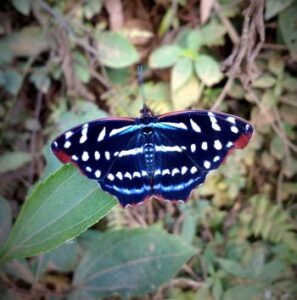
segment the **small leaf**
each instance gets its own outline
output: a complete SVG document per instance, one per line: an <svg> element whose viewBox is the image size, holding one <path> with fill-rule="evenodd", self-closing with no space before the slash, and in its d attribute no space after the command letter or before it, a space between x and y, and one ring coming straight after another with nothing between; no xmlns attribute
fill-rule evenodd
<svg viewBox="0 0 297 300"><path fill-rule="evenodd" d="M36 89L40 91L45 94L47 93L50 87L51 83L51 81L47 73L47 72L46 68L35 68L33 72L31 73L30 77L30 81L35 85Z"/></svg>
<svg viewBox="0 0 297 300"><path fill-rule="evenodd" d="M190 32L187 37L187 48L193 51L193 52L197 52L199 49L203 44L203 42L204 42L202 33L200 29L196 29L191 31Z"/></svg>
<svg viewBox="0 0 297 300"><path fill-rule="evenodd" d="M282 11L290 5L294 1L292 0L266 0L265 5L265 19L268 20L280 13Z"/></svg>
<svg viewBox="0 0 297 300"><path fill-rule="evenodd" d="M175 110L180 110L185 109L192 105L198 101L201 95L203 87L195 76L192 76L189 81L180 88L172 93L172 99L173 105Z"/></svg>
<svg viewBox="0 0 297 300"><path fill-rule="evenodd" d="M116 293L126 298L130 296L141 295L154 291L159 286L174 276L181 267L191 256L195 254L195 249L191 246L185 243L180 238L152 228L140 229L118 230L105 233L95 240L93 245L82 259L74 275L73 285L81 287L71 294L71 300L78 299L110 297Z"/></svg>
<svg viewBox="0 0 297 300"><path fill-rule="evenodd" d="M1 155L0 158L0 174L3 173L17 169L21 167L27 163L31 160L31 155L28 153L26 152L16 151L14 152L7 152Z"/></svg>
<svg viewBox="0 0 297 300"><path fill-rule="evenodd" d="M209 23L202 27L201 31L203 38L203 45L204 45L209 47L218 45L222 45L224 44L224 40L223 38L226 33L226 31L225 27L221 25L218 21L213 18Z"/></svg>
<svg viewBox="0 0 297 300"><path fill-rule="evenodd" d="M264 291L260 289L257 285L247 285L239 284L227 290L224 295L223 300L233 300L237 299L244 300L254 300L263 299L263 293Z"/></svg>
<svg viewBox="0 0 297 300"><path fill-rule="evenodd" d="M72 239L102 218L117 202L112 197L101 191L96 183L80 175L78 171L71 165L65 165L43 182L36 187L26 201L6 243L0 251L0 264L10 259L31 256L35 255L54 248Z"/></svg>
<svg viewBox="0 0 297 300"><path fill-rule="evenodd" d="M195 70L197 75L201 80L204 83L208 86L211 86L219 82L220 82L223 77L223 75L221 71L218 63L213 57L206 55L199 55L196 60L195 65Z"/></svg>
<svg viewBox="0 0 297 300"><path fill-rule="evenodd" d="M99 34L97 38L98 46L99 59L102 64L111 68L122 68L127 67L133 64L139 60L139 55L137 51L133 45L129 42L130 41L118 33L112 32L104 32Z"/></svg>
<svg viewBox="0 0 297 300"><path fill-rule="evenodd" d="M23 79L23 76L18 72L14 70L7 70L2 73L3 77L4 84L2 84L3 88L7 91L9 92L13 95L17 95L21 87Z"/></svg>
<svg viewBox="0 0 297 300"><path fill-rule="evenodd" d="M218 258L216 259L223 269L228 273L230 273L236 276L241 277L246 277L246 273L245 271L240 264L232 260L220 258Z"/></svg>
<svg viewBox="0 0 297 300"><path fill-rule="evenodd" d="M159 48L152 52L152 53L149 58L149 66L152 68L166 68L171 66L176 63L181 53L181 48L177 46L173 45L167 45Z"/></svg>
<svg viewBox="0 0 297 300"><path fill-rule="evenodd" d="M284 157L285 151L284 145L282 140L279 136L275 135L271 142L270 147L270 151L273 156L279 160L280 160Z"/></svg>
<svg viewBox="0 0 297 300"><path fill-rule="evenodd" d="M172 70L171 81L171 87L173 91L177 90L178 89L186 83L190 78L192 74L193 70L192 66L192 62L190 59L186 58L181 58L174 66Z"/></svg>
<svg viewBox="0 0 297 300"><path fill-rule="evenodd" d="M297 54L297 2L293 2L295 3L289 7L281 13L280 14L278 20L278 26L285 42L288 47L290 52L292 56L296 58Z"/></svg>
<svg viewBox="0 0 297 300"><path fill-rule="evenodd" d="M285 64L281 56L277 55L272 55L269 59L268 64L268 68L274 75L279 76L283 75L284 69Z"/></svg>
<svg viewBox="0 0 297 300"><path fill-rule="evenodd" d="M74 57L74 68L76 76L80 79L80 81L84 83L88 83L91 77L89 69L90 69L87 58L81 53L77 51L74 54L73 59Z"/></svg>
<svg viewBox="0 0 297 300"><path fill-rule="evenodd" d="M84 1L84 7L83 5L84 10L84 14L87 20L88 20L92 19L95 15L100 13L101 10L103 5L102 0L88 0Z"/></svg>
<svg viewBox="0 0 297 300"><path fill-rule="evenodd" d="M16 10L24 15L28 16L30 12L31 8L31 1L29 0L12 0L12 3L14 7Z"/></svg>
<svg viewBox="0 0 297 300"><path fill-rule="evenodd" d="M273 76L269 74L265 74L259 77L252 83L253 87L258 88L267 89L274 86L276 83L276 78Z"/></svg>
<svg viewBox="0 0 297 300"><path fill-rule="evenodd" d="M11 208L8 202L5 198L0 195L0 245L4 245L3 244L7 239L9 233L11 229L12 221Z"/></svg>

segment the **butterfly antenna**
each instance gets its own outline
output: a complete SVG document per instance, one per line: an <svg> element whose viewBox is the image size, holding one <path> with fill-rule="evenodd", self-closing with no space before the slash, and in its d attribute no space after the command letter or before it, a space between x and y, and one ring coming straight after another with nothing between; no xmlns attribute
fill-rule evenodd
<svg viewBox="0 0 297 300"><path fill-rule="evenodd" d="M143 79L143 71L142 66L140 63L138 66L137 64L137 68L138 78L139 86L141 94L143 107L145 107L145 100L144 91L143 84L144 86Z"/></svg>

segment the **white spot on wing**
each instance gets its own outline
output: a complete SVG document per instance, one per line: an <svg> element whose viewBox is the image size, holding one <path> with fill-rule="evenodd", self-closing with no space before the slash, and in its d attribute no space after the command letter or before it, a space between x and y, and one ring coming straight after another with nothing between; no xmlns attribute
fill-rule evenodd
<svg viewBox="0 0 297 300"><path fill-rule="evenodd" d="M179 169L175 168L172 170L172 171L171 175L174 176L174 175L179 173Z"/></svg>
<svg viewBox="0 0 297 300"><path fill-rule="evenodd" d="M192 153L196 151L196 145L195 144L191 144L191 151Z"/></svg>
<svg viewBox="0 0 297 300"><path fill-rule="evenodd" d="M76 155L72 155L71 159L72 157L72 160L77 161L78 161L78 157Z"/></svg>
<svg viewBox="0 0 297 300"><path fill-rule="evenodd" d="M233 117L227 117L226 120L231 123L235 124L236 122L235 118Z"/></svg>
<svg viewBox="0 0 297 300"><path fill-rule="evenodd" d="M235 126L231 126L231 131L234 133L238 133L239 131L237 127Z"/></svg>
<svg viewBox="0 0 297 300"><path fill-rule="evenodd" d="M201 129L199 125L191 119L190 118L190 123L193 130L196 132L200 133L201 131Z"/></svg>
<svg viewBox="0 0 297 300"><path fill-rule="evenodd" d="M84 151L81 158L82 158L83 161L87 161L89 158L89 156L88 152Z"/></svg>
<svg viewBox="0 0 297 300"><path fill-rule="evenodd" d="M159 169L157 169L154 174L155 176L160 175L161 175L161 170Z"/></svg>
<svg viewBox="0 0 297 300"><path fill-rule="evenodd" d="M218 139L214 141L214 148L217 150L221 150L222 149L222 145L220 141Z"/></svg>
<svg viewBox="0 0 297 300"><path fill-rule="evenodd" d="M133 148L128 150L124 150L120 151L120 153L118 155L119 157L131 155L135 155L141 153L143 153L143 147L138 147L140 148Z"/></svg>
<svg viewBox="0 0 297 300"><path fill-rule="evenodd" d="M71 142L70 141L66 141L64 144L64 148L69 148L71 146Z"/></svg>
<svg viewBox="0 0 297 300"><path fill-rule="evenodd" d="M132 177L130 173L128 172L127 171L124 175L124 177L131 179L132 179Z"/></svg>
<svg viewBox="0 0 297 300"><path fill-rule="evenodd" d="M193 174L197 172L198 170L196 166L193 166L190 170L191 174Z"/></svg>
<svg viewBox="0 0 297 300"><path fill-rule="evenodd" d="M88 166L85 168L87 172L92 172L92 168Z"/></svg>
<svg viewBox="0 0 297 300"><path fill-rule="evenodd" d="M183 175L187 172L188 168L185 166L184 165L181 169L181 174Z"/></svg>
<svg viewBox="0 0 297 300"><path fill-rule="evenodd" d="M106 160L110 160L110 152L106 151L105 152L105 156Z"/></svg>
<svg viewBox="0 0 297 300"><path fill-rule="evenodd" d="M123 179L123 176L121 172L117 172L116 175L117 178L121 180Z"/></svg>
<svg viewBox="0 0 297 300"><path fill-rule="evenodd" d="M148 173L147 172L143 170L141 173L141 174L143 177L148 176Z"/></svg>
<svg viewBox="0 0 297 300"><path fill-rule="evenodd" d="M218 162L220 160L220 156L216 156L213 158L213 162Z"/></svg>
<svg viewBox="0 0 297 300"><path fill-rule="evenodd" d="M57 147L58 145L58 144L55 140L54 142L54 146Z"/></svg>
<svg viewBox="0 0 297 300"><path fill-rule="evenodd" d="M203 143L202 141L201 148L201 149L206 151L208 149L208 145L206 141L204 141Z"/></svg>
<svg viewBox="0 0 297 300"><path fill-rule="evenodd" d="M169 169L165 169L162 171L162 175L166 175L166 174L170 175L170 170Z"/></svg>
<svg viewBox="0 0 297 300"><path fill-rule="evenodd" d="M209 161L205 160L203 164L206 169L209 169L211 165L211 163Z"/></svg>
<svg viewBox="0 0 297 300"><path fill-rule="evenodd" d="M94 155L95 159L95 160L99 160L100 159L100 155L99 151L95 151Z"/></svg>
<svg viewBox="0 0 297 300"><path fill-rule="evenodd" d="M87 141L87 137L88 127L89 126L88 123L85 123L83 126L82 133L81 131L81 136L79 142L81 144Z"/></svg>
<svg viewBox="0 0 297 300"><path fill-rule="evenodd" d="M95 173L95 177L99 178L101 175L101 171L100 170L96 170Z"/></svg>
<svg viewBox="0 0 297 300"><path fill-rule="evenodd" d="M233 142L229 141L226 145L227 148L231 148L233 146Z"/></svg>
<svg viewBox="0 0 297 300"><path fill-rule="evenodd" d="M127 130L133 126L130 125L128 126L126 126L119 128L111 130L110 134L109 132L109 137L110 137L112 136L120 133Z"/></svg>
<svg viewBox="0 0 297 300"><path fill-rule="evenodd" d="M212 123L212 128L216 131L221 131L221 127L216 123Z"/></svg>
<svg viewBox="0 0 297 300"><path fill-rule="evenodd" d="M65 133L65 139L67 139L73 135L73 132L71 131L69 131Z"/></svg>
<svg viewBox="0 0 297 300"><path fill-rule="evenodd" d="M106 127L104 127L99 134L98 137L97 141L99 142L103 140L106 134Z"/></svg>
<svg viewBox="0 0 297 300"><path fill-rule="evenodd" d="M137 178L135 177L141 178L141 174L139 172L135 171L133 173L133 178Z"/></svg>
<svg viewBox="0 0 297 300"><path fill-rule="evenodd" d="M178 123L170 122L161 122L159 123L161 126L164 125L177 128L182 129L187 129L187 128L186 124L182 123L183 122Z"/></svg>
<svg viewBox="0 0 297 300"><path fill-rule="evenodd" d="M114 179L114 175L110 173L109 173L107 177L110 181L113 181Z"/></svg>
<svg viewBox="0 0 297 300"><path fill-rule="evenodd" d="M159 145L155 145L155 151L158 152L182 152L182 151L181 147L177 146L171 146Z"/></svg>

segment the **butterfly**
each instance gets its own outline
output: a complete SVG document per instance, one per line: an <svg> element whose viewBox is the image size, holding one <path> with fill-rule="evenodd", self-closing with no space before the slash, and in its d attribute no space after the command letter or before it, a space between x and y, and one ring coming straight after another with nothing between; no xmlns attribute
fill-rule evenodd
<svg viewBox="0 0 297 300"><path fill-rule="evenodd" d="M124 207L138 204L153 197L159 199L175 201L187 201L192 190L204 181L209 172L218 168L235 148L242 149L247 145L253 134L254 128L250 123L238 117L228 114L203 110L185 110L156 116L145 104L140 112L140 118L118 117L102 118L76 126L62 134L54 140L51 146L52 151L62 163L71 163L80 169L81 173L98 182L102 189L116 197L120 203Z"/></svg>

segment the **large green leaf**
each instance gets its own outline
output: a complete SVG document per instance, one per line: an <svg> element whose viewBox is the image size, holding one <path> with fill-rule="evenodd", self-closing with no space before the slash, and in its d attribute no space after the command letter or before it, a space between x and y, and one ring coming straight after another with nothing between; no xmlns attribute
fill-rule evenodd
<svg viewBox="0 0 297 300"><path fill-rule="evenodd" d="M98 46L99 59L102 64L111 68L122 68L127 67L133 64L139 60L139 55L137 51L134 46L130 43L128 39L117 33L111 32L105 32L100 34L97 38Z"/></svg>
<svg viewBox="0 0 297 300"><path fill-rule="evenodd" d="M152 52L149 59L149 66L152 68L166 68L171 66L176 63L179 58L181 54L182 50L181 48L175 45L167 45L159 48Z"/></svg>
<svg viewBox="0 0 297 300"><path fill-rule="evenodd" d="M283 38L290 51L291 55L295 57L297 56L297 3L295 0L295 3L286 9L281 13L279 14L278 25Z"/></svg>
<svg viewBox="0 0 297 300"><path fill-rule="evenodd" d="M75 237L103 217L117 202L112 197L101 191L96 183L80 175L78 171L71 165L65 165L43 182L36 187L26 201L6 243L0 252L0 264L10 259L36 255L37 254L54 248Z"/></svg>
<svg viewBox="0 0 297 300"><path fill-rule="evenodd" d="M197 58L195 64L195 70L197 75L201 80L204 83L208 86L211 86L217 83L222 79L223 75L221 71L220 70L219 64L213 57L206 55L201 54Z"/></svg>
<svg viewBox="0 0 297 300"><path fill-rule="evenodd" d="M279 1L281 0L266 0L265 7L265 19L268 20L280 13L282 11L290 5L291 5L294 0L285 0Z"/></svg>
<svg viewBox="0 0 297 300"><path fill-rule="evenodd" d="M178 89L184 85L190 78L193 72L193 66L192 61L188 58L181 58L177 62L172 69L171 80L171 87L173 91L177 90Z"/></svg>
<svg viewBox="0 0 297 300"><path fill-rule="evenodd" d="M167 233L163 231L150 228L140 229L122 230L105 233L99 238L95 240L92 246L83 258L75 273L73 282L75 290L70 299L86 299L102 297L108 297L114 294L119 294L125 297L132 295L142 295L152 291L175 275L181 267L191 256L195 254L195 249L191 246L183 241L178 237Z"/></svg>

